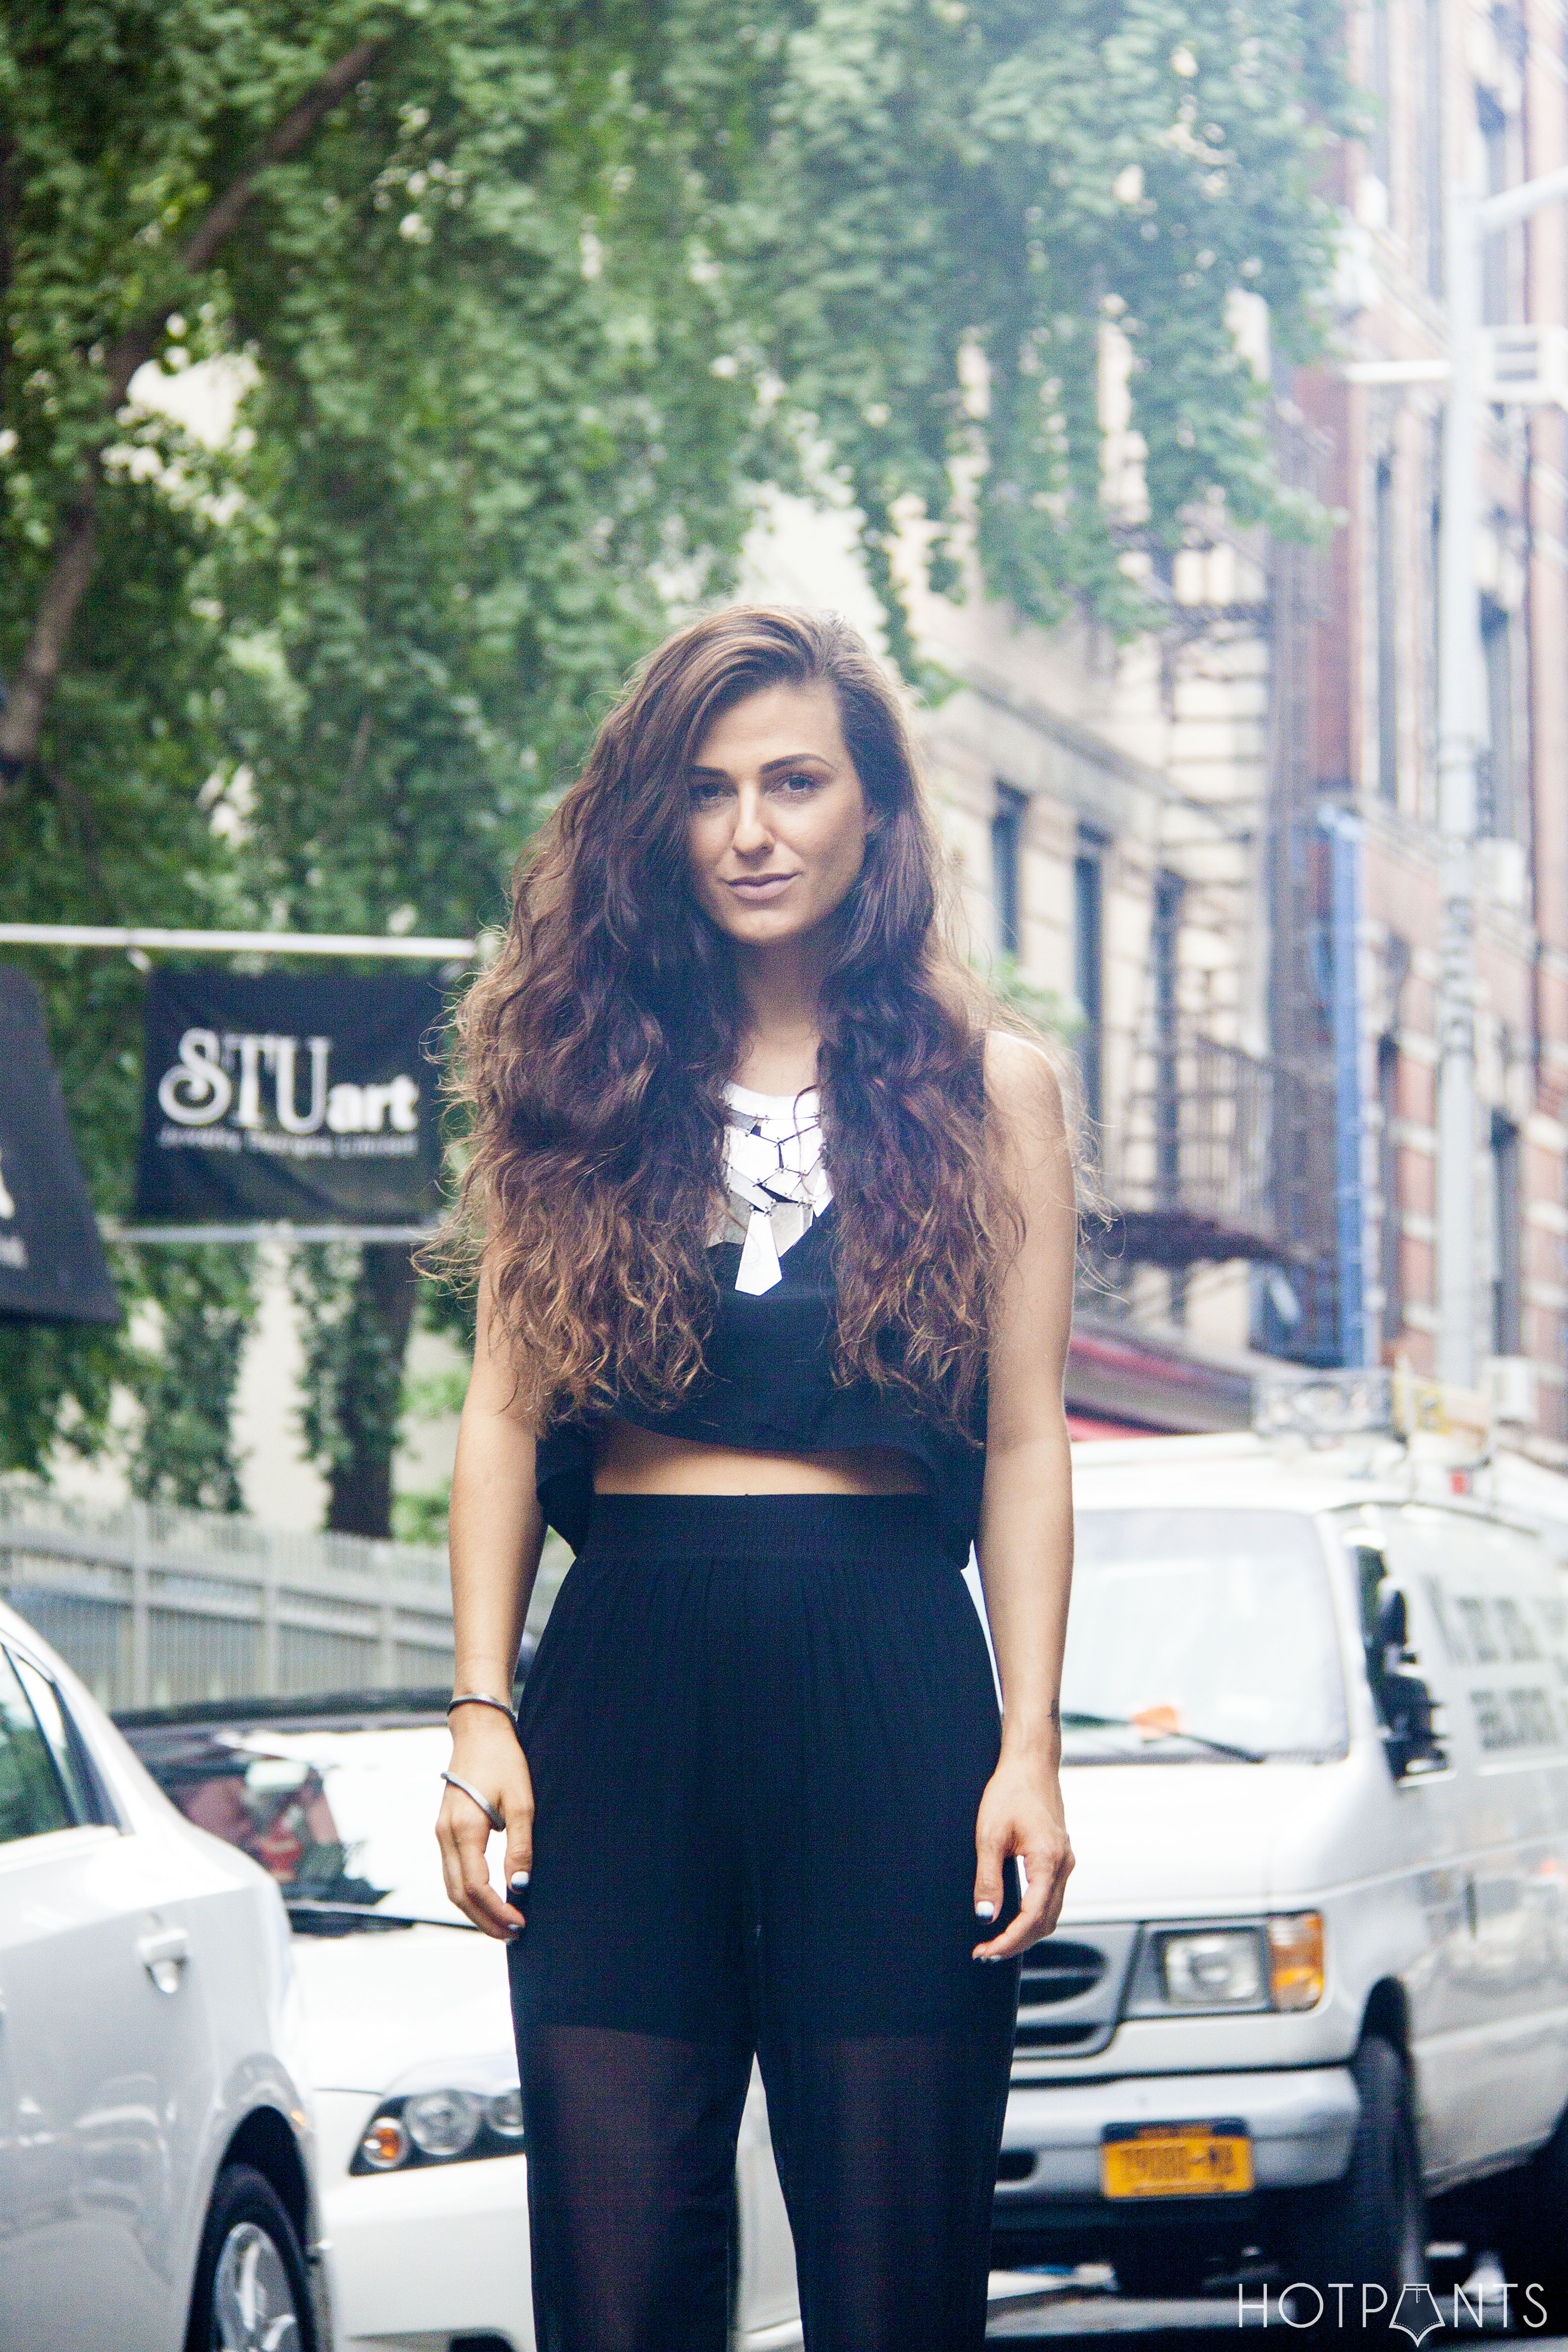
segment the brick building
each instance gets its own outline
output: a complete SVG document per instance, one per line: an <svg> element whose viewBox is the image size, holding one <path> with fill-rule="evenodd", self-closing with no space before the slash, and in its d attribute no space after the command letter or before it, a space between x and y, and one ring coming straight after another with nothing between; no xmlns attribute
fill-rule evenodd
<svg viewBox="0 0 1568 2352"><path fill-rule="evenodd" d="M1336 299L1342 364L1300 375L1289 387L1292 461L1343 520L1319 562L1297 560L1296 594L1276 612L1275 703L1290 706L1274 780L1274 1051L1300 1070L1337 1071L1342 1107L1352 1068L1359 1109L1357 1201L1342 1183L1336 1232L1303 1213L1301 1240L1327 1270L1298 1331L1265 1330L1266 1343L1323 1360L1408 1361L1432 1370L1436 1328L1436 1133L1440 907L1436 771L1437 560L1446 365L1450 360L1446 321L1445 189L1458 176L1493 193L1568 163L1568 22L1560 0L1372 0L1351 16L1352 60L1380 108L1373 136L1334 159L1346 235ZM1481 734L1476 856L1478 1362L1489 1366L1496 1402L1551 1454L1568 1435L1564 1390L1565 1097L1568 1093L1568 415L1542 404L1483 405L1474 562ZM1568 206L1553 206L1486 245L1483 311L1489 328L1568 320Z"/></svg>
<svg viewBox="0 0 1568 2352"><path fill-rule="evenodd" d="M1329 183L1344 224L1329 365L1271 381L1280 467L1335 517L1321 548L1267 544L1217 510L1197 514L1164 582L1165 627L1120 650L1089 626L1031 631L993 604L914 597L919 637L958 689L924 715L922 733L975 949L1053 1003L1073 1036L1093 1118L1113 1240L1083 1292L1069 1397L1081 1412L1162 1426L1219 1426L1244 1415L1247 1376L1262 1358L1436 1369L1437 990L1442 920L1436 765L1439 501L1447 371L1445 194L1458 174L1495 192L1568 164L1568 14L1562 0L1357 0L1347 23L1353 72L1376 102L1373 135L1331 153ZM1568 1460L1563 1243L1568 1218L1568 414L1549 401L1483 405L1473 562L1480 753L1475 855L1477 1357L1502 1417L1546 1459ZM1568 321L1568 205L1490 240L1481 273L1488 328ZM755 585L856 610L865 590L843 558L825 563L824 520L801 516L770 547ZM1132 526L1142 513L1138 438L1127 429L1124 352L1108 321L1101 357L1106 498ZM1270 373L1262 306L1237 302L1236 330L1260 373ZM1568 391L1568 344L1559 346L1558 399Z"/></svg>

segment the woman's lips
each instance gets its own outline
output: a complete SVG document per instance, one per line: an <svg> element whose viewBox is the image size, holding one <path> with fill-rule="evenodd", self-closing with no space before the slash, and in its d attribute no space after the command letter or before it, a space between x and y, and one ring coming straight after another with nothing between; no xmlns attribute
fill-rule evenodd
<svg viewBox="0 0 1568 2352"><path fill-rule="evenodd" d="M792 874L786 873L747 877L739 877L728 882L726 886L738 896L750 902L766 901L777 897L787 885L796 877Z"/></svg>

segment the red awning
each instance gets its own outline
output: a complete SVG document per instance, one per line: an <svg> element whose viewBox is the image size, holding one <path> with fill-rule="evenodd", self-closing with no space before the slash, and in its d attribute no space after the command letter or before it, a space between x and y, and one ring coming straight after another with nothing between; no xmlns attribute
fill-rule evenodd
<svg viewBox="0 0 1568 2352"><path fill-rule="evenodd" d="M1078 1315L1071 1336L1065 1382L1068 1413L1096 1434L1198 1433L1248 1428L1252 1420L1251 1372L1238 1361L1210 1359L1192 1349L1175 1333L1149 1331L1129 1323L1106 1319L1091 1314Z"/></svg>
<svg viewBox="0 0 1568 2352"><path fill-rule="evenodd" d="M1110 1440L1133 1437L1146 1438L1157 1433L1145 1426L1091 1419L1068 1411L1067 1421L1069 1437L1075 1441Z"/></svg>

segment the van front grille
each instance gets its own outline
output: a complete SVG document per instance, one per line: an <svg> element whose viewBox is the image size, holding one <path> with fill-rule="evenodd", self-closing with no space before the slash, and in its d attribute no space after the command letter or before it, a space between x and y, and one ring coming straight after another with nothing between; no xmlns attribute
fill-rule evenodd
<svg viewBox="0 0 1568 2352"><path fill-rule="evenodd" d="M1015 2070L1025 2073L1058 2059L1088 2055L1104 2048L1115 2032L1140 1930L1132 1924L1115 1924L1049 1937L1025 1952L1021 1962L1019 2000L1015 2042Z"/></svg>
<svg viewBox="0 0 1568 2352"><path fill-rule="evenodd" d="M1106 1953L1088 1943L1060 1941L1053 1937L1026 1952L1021 1966L1020 2003L1034 2007L1055 2005L1079 1998L1093 1990L1104 1974L1108 1964Z"/></svg>
<svg viewBox="0 0 1568 2352"><path fill-rule="evenodd" d="M1016 2034L1016 2048L1019 2050L1032 2049L1080 2047L1095 2039L1101 2030L1100 2025L1093 2021L1073 2024L1056 2022L1040 2022L1020 2016Z"/></svg>

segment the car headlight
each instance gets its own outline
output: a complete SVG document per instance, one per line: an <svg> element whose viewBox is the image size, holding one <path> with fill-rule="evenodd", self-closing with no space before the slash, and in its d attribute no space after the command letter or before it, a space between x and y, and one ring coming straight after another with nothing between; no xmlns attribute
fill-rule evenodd
<svg viewBox="0 0 1568 2352"><path fill-rule="evenodd" d="M515 2087L487 2096L458 2088L441 2087L380 2100L362 2137L350 2168L351 2175L363 2176L518 2153L525 2143L521 2092Z"/></svg>
<svg viewBox="0 0 1568 2352"><path fill-rule="evenodd" d="M1303 2011L1318 2005L1325 1988L1325 1935L1321 1914L1304 1912L1239 1924L1159 1926L1147 1931L1131 1990L1127 2011L1131 2015L1252 2011Z"/></svg>
<svg viewBox="0 0 1568 2352"><path fill-rule="evenodd" d="M447 2161L466 2155L477 2137L482 2122L481 2102L469 2092L443 2088L423 2093L405 2100L402 2117L414 2145L427 2158Z"/></svg>

